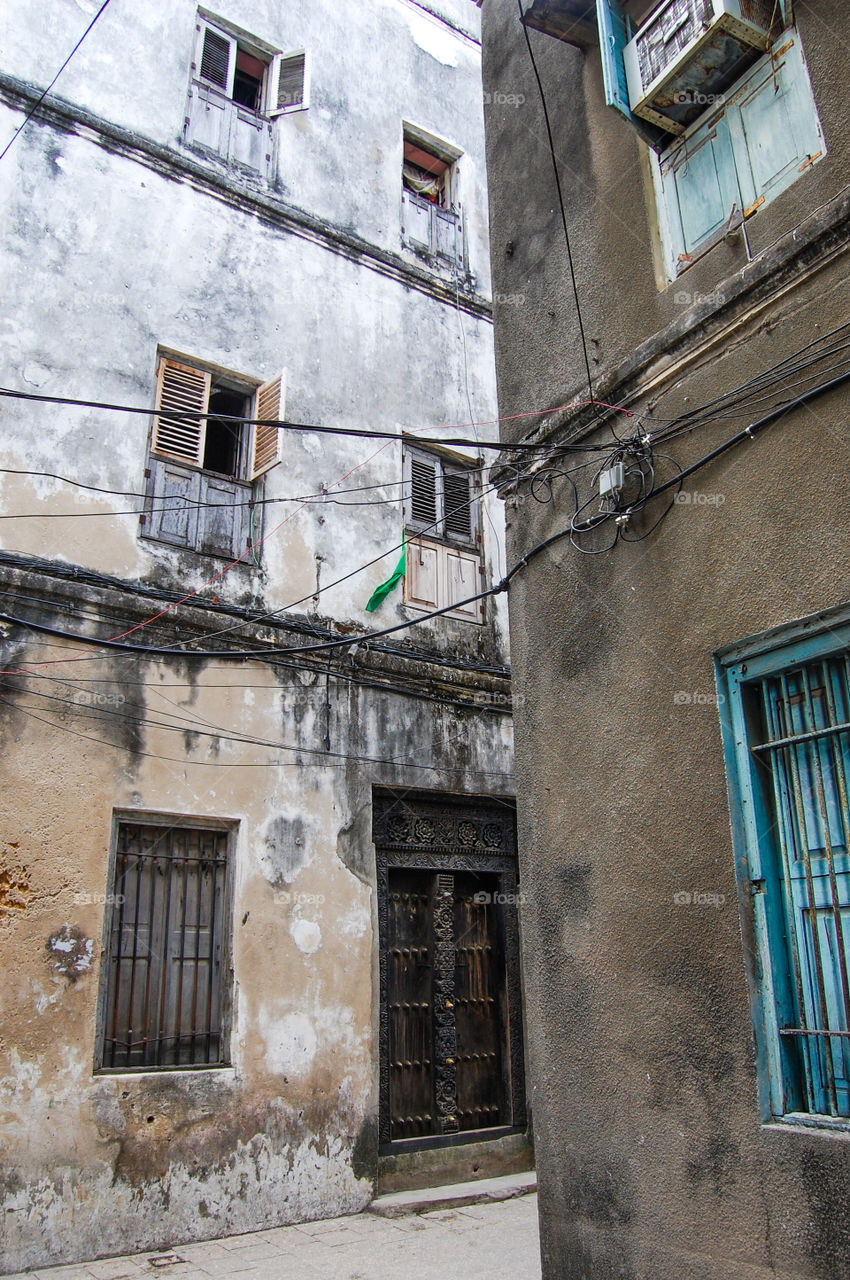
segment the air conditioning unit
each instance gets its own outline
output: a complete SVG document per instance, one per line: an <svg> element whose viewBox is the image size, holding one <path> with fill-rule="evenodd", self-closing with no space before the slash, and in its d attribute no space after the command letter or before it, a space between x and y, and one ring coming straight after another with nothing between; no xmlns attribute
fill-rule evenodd
<svg viewBox="0 0 850 1280"><path fill-rule="evenodd" d="M769 48L771 23L776 11L775 0L665 0L635 34L623 50L631 112L674 134L680 134L691 122L713 106L722 104L723 93Z"/></svg>

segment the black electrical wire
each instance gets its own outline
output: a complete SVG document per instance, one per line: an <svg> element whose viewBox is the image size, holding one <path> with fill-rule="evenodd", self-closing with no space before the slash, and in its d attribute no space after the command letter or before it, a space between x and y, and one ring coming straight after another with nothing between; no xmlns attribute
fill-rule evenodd
<svg viewBox="0 0 850 1280"><path fill-rule="evenodd" d="M109 4L111 0L105 0L54 76L25 117L0 155L0 162L4 158L20 134L36 113L55 84Z"/></svg>
<svg viewBox="0 0 850 1280"><path fill-rule="evenodd" d="M522 0L517 0L520 20L530 60L540 97L548 141L548 145L554 176L573 292L585 366L590 401L594 402L594 391L578 289L563 195L550 118L544 90L526 25L524 21L525 16L522 5Z"/></svg>
<svg viewBox="0 0 850 1280"><path fill-rule="evenodd" d="M157 408L121 405L111 403L65 397L47 396L0 387L0 397L26 401L96 409L161 418L177 422L195 422L210 418L221 422L274 427L281 431L304 432L312 434L326 434L361 439L378 439L432 445L447 445L503 451L523 450L540 452L548 446L520 442L508 445L498 442L455 437L411 435L410 431L402 432L360 429L305 423L295 423L284 420L248 418L218 413L196 412L188 413ZM574 444L559 446L565 450L584 452L597 450L601 446ZM512 416L533 417L544 417L557 411L557 407ZM495 419L469 425L482 426L497 423L503 419Z"/></svg>

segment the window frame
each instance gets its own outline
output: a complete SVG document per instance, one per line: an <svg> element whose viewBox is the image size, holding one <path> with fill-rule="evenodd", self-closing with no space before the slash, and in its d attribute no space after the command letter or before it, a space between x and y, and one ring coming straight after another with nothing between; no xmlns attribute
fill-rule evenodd
<svg viewBox="0 0 850 1280"><path fill-rule="evenodd" d="M401 191L401 231L403 247L424 258L431 264L444 264L456 272L464 268L466 257L463 206L460 198L462 178L460 162L464 153L458 148L404 119L402 123L402 161L399 172ZM404 181L404 149L408 145L414 146L446 165L443 176L444 202L436 203L408 188Z"/></svg>
<svg viewBox="0 0 850 1280"><path fill-rule="evenodd" d="M232 1038L235 988L233 964L233 908L235 892L235 864L239 819L167 813L161 811L117 809L113 811L106 882L108 886L104 911L103 938L97 1002L93 1074L103 1076L161 1074L170 1072L233 1071ZM219 914L219 925L221 941L218 1022L222 1061L173 1064L154 1064L109 1066L105 1064L109 1007L112 934L116 916L122 906L117 902L116 877L119 854L119 838L122 825L222 833L226 841L225 857L226 861Z"/></svg>
<svg viewBox="0 0 850 1280"><path fill-rule="evenodd" d="M245 558L245 552L261 543L262 507L256 507L263 478L282 460L282 431L253 425L243 428L239 449L239 474L231 476L202 466L206 419L198 421L196 439L191 410L202 416L208 412L211 392L219 386L250 398L246 422L253 418L282 419L285 410L286 370L274 379L261 383L163 348L158 349L155 397L147 446L145 509L140 518L140 535L147 540L199 554L207 554L233 560ZM219 531L213 528L214 507L228 504L216 501L215 494L229 494L241 505L234 507L229 543L215 541ZM187 424L172 423L160 416L166 384L173 376L169 403L186 409ZM169 517L185 515L186 533L173 526ZM201 511L209 511L211 520L201 523ZM173 480L173 491L169 493L168 480ZM175 492L182 483L185 492Z"/></svg>
<svg viewBox="0 0 850 1280"><path fill-rule="evenodd" d="M404 439L403 444L403 515L405 530L416 536L423 535L432 541L479 552L481 548L481 458L468 459L451 451L427 448ZM468 477L470 494L469 513L469 537L459 535L446 528L445 490L444 482L446 474ZM412 511L413 488L412 467L414 460L433 466L435 471L436 524L414 517Z"/></svg>
<svg viewBox="0 0 850 1280"><path fill-rule="evenodd" d="M796 1042L803 1037L780 1035L781 1028L795 1026L801 1014L793 976L807 958L797 945L796 903L789 898L788 877L782 873L783 859L792 861L792 848L782 846L783 817L771 795L767 771L757 769L764 729L752 703L764 681L850 652L850 604L720 650L715 655L715 669L739 896L744 917L744 939L752 939L748 970L756 1051L761 1118L764 1124L797 1124L816 1129L850 1132L850 1117L809 1109L807 1094L815 1097L822 1060L813 1052L818 1071L806 1070L808 1051ZM833 856L839 889L850 874L850 855ZM817 859L810 850L802 859L805 866ZM841 986L840 969L831 980ZM788 910L795 912L794 922L788 921Z"/></svg>

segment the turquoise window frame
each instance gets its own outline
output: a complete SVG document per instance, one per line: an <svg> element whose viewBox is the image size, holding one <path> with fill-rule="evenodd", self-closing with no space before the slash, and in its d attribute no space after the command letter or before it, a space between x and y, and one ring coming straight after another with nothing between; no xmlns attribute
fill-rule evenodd
<svg viewBox="0 0 850 1280"><path fill-rule="evenodd" d="M846 1010L847 953L850 942L850 846L847 783L850 778L850 729L783 748L768 745L782 730L777 720L770 724L770 690L783 686L786 709L813 701L807 676L816 663L825 676L831 718L841 725L850 717L850 605L837 610L719 651L715 661L734 850L747 953L762 1119L850 1130L850 1038L801 1035L793 1028L812 1026L813 954L818 951L817 967L830 958L835 968L826 974L828 990L839 993L827 1000L827 1028L848 1031L850 1023ZM826 812L827 839L812 804L811 772L819 774ZM790 710L788 736L804 731L803 710ZM833 876L825 901L823 888L830 870ZM806 897L805 873L814 896ZM832 1094L825 1077L834 1074Z"/></svg>

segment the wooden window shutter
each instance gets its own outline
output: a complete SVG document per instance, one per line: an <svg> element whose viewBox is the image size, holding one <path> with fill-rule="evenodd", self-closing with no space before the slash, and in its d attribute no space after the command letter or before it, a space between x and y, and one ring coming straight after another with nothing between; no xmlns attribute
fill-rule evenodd
<svg viewBox="0 0 850 1280"><path fill-rule="evenodd" d="M305 86L306 56L304 52L290 55L278 55L275 59L268 115L274 116L303 107L305 100Z"/></svg>
<svg viewBox="0 0 850 1280"><path fill-rule="evenodd" d="M200 77L229 95L231 87L231 51L235 44L234 40L205 25L202 30L202 41L200 71Z"/></svg>
<svg viewBox="0 0 850 1280"><path fill-rule="evenodd" d="M444 468L443 481L445 532L447 536L453 536L469 542L472 538L473 529L472 510L474 495L471 474L465 470Z"/></svg>
<svg viewBox="0 0 850 1280"><path fill-rule="evenodd" d="M268 471L280 461L282 430L276 426L266 425L255 425L253 429L249 473L249 479L253 481ZM285 394L285 374L259 387L254 398L254 418L278 422L282 417Z"/></svg>
<svg viewBox="0 0 850 1280"><path fill-rule="evenodd" d="M432 531L439 520L438 483L439 462L427 458L422 455L411 453L409 459L406 508L408 515L408 524L412 527Z"/></svg>
<svg viewBox="0 0 850 1280"><path fill-rule="evenodd" d="M198 466L202 465L206 429L205 418L193 416L207 413L211 378L209 373L163 358L159 363L156 402L156 409L183 415L179 418L154 416L151 448L153 453Z"/></svg>

